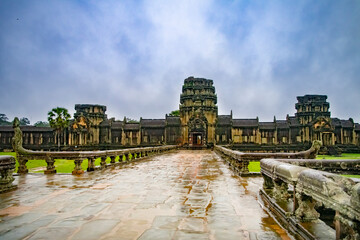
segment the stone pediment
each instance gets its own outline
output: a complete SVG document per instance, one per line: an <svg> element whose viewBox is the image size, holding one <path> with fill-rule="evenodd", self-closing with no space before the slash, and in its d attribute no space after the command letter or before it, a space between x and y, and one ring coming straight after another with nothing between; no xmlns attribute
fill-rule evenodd
<svg viewBox="0 0 360 240"><path fill-rule="evenodd" d="M313 121L312 126L314 131L322 132L326 131L327 132L332 132L334 129L331 123L331 120L327 118L323 117L318 117Z"/></svg>
<svg viewBox="0 0 360 240"><path fill-rule="evenodd" d="M88 129L90 125L88 119L84 116L80 115L82 116L77 117L73 123L71 124L71 128L76 131L80 131L84 129Z"/></svg>

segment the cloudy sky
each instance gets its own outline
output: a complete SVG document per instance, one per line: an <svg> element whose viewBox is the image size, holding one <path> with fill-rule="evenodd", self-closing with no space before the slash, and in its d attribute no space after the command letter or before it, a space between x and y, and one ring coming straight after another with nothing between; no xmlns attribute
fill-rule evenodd
<svg viewBox="0 0 360 240"><path fill-rule="evenodd" d="M164 118L165 114L178 108L183 79L192 76L213 79L218 98L219 114L229 114L231 109L235 118L250 118L258 116L261 121L271 121L275 115L279 119L285 119L286 114L295 114L296 96L307 94L327 94L332 116L347 119L351 117L360 123L360 1L330 1L326 0L312 1L213 1L209 0L169 1L107 1L63 1L25 1L1 0L0 5L0 113L4 113L11 119L15 116L28 117L32 123L41 120L46 120L48 111L57 106L65 107L73 114L75 104L84 103L107 105L107 116L122 119L126 116L132 118Z"/></svg>

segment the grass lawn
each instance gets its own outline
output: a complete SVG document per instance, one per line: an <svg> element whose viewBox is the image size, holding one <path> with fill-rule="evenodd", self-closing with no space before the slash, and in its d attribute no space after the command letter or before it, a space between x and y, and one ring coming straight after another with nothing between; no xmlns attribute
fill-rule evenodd
<svg viewBox="0 0 360 240"><path fill-rule="evenodd" d="M73 170L75 165L73 160L57 159L55 161L55 169L56 169L58 173L71 173ZM26 165L31 173L43 173L46 168L47 164L46 164L45 160L29 160ZM10 155L16 157L16 154L13 152L0 152L0 155ZM83 161L82 166L83 169L86 170L88 165L88 161L87 159ZM99 158L98 157L95 161L95 165L99 167L101 159ZM107 163L110 163L110 159L109 156L106 160ZM15 172L17 172L18 164L17 160L16 162L16 168ZM118 162L118 157L114 160Z"/></svg>
<svg viewBox="0 0 360 240"><path fill-rule="evenodd" d="M327 159L332 160L332 159L336 160L353 159L360 159L360 154L356 154L344 153L339 157L338 157L327 155L319 155L315 158L320 160L324 159ZM248 166L249 170L249 172L260 172L260 162L250 162ZM360 175L341 175L344 176L354 178L360 178Z"/></svg>
<svg viewBox="0 0 360 240"><path fill-rule="evenodd" d="M334 156L326 155L317 155L316 159L327 159L332 160L332 159L336 160L351 159L360 159L360 154L354 154L346 153L342 153L344 154L340 154L342 155L338 157Z"/></svg>

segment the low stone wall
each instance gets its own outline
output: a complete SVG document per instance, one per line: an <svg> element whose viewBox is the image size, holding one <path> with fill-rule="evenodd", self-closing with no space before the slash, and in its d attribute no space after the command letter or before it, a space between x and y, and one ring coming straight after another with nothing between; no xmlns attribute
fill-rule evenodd
<svg viewBox="0 0 360 240"><path fill-rule="evenodd" d="M0 156L0 193L6 192L14 189L18 186L14 185L13 186L14 177L12 176L13 172L15 169L15 159L13 156L3 155L4 156Z"/></svg>
<svg viewBox="0 0 360 240"><path fill-rule="evenodd" d="M103 169L107 167L106 159L109 157L111 159L110 164L116 164L115 160L116 160L118 156L118 162L126 162L148 156L163 153L170 150L178 148L175 146L162 146L160 147L153 147L137 148L117 150L97 151L73 151L51 152L33 151L24 149L20 151L18 149L16 150L17 158L19 164L18 171L19 174L24 174L28 173L28 170L26 164L29 160L45 160L47 164L47 168L43 173L48 174L56 173L55 164L56 159L65 159L74 161L74 169L71 174L80 174L85 173L81 166L82 162L86 159L88 160L87 172L93 171L99 169ZM96 158L101 158L100 166L96 168L94 163Z"/></svg>
<svg viewBox="0 0 360 240"><path fill-rule="evenodd" d="M51 174L56 173L55 164L55 159L65 159L74 161L74 169L71 174L82 174L84 171L81 166L82 162L86 159L88 160L88 164L87 171L93 171L97 169L103 169L107 167L106 160L109 156L111 160L110 164L115 164L116 157L118 157L118 162L126 161L130 161L130 158L135 159L151 155L163 153L163 152L178 148L179 147L174 145L169 146L147 147L115 150L95 151L61 151L57 152L43 151L36 151L24 149L22 145L22 132L19 126L18 118L15 118L14 123L14 127L13 148L16 153L18 164L19 162L18 173L21 174L26 174L28 171L26 164L29 160L45 160L47 164L47 169L43 172L46 174ZM95 167L94 163L96 158L101 158L100 167Z"/></svg>
<svg viewBox="0 0 360 240"><path fill-rule="evenodd" d="M305 151L301 151L296 153L245 153L234 150L229 149L221 146L215 145L214 150L222 156L229 164L235 168L235 170L239 172L239 174L248 174L249 172L248 168L249 162L254 161L259 161L265 158L272 158L279 159L277 158L298 159L314 159L319 151L321 144L322 143L318 141L314 141L314 142L310 149Z"/></svg>
<svg viewBox="0 0 360 240"><path fill-rule="evenodd" d="M331 173L303 167L307 164L318 168L331 169L332 164L326 160L316 160L319 164L315 165L313 160L264 159L260 161L261 166L261 170L264 180L263 188L261 194L270 207L289 227L289 229L300 234L303 238L308 239L317 238L300 223L317 221L322 217L327 219L331 218L335 224L336 236L332 237L339 239L360 239L360 181L352 179ZM338 163L333 171L337 171L337 166L348 164L348 160L338 161L332 160ZM359 169L360 160L352 161L351 165ZM282 208L281 205L292 206L292 207Z"/></svg>

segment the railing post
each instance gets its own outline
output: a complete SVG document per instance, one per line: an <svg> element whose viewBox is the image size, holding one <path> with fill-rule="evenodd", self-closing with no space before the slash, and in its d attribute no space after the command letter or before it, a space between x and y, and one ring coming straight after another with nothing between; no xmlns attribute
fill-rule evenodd
<svg viewBox="0 0 360 240"><path fill-rule="evenodd" d="M116 156L110 156L111 161L110 162L111 164L115 164L115 160Z"/></svg>
<svg viewBox="0 0 360 240"><path fill-rule="evenodd" d="M127 153L125 155L125 162L129 162L130 160L130 155L131 154Z"/></svg>
<svg viewBox="0 0 360 240"><path fill-rule="evenodd" d="M284 182L279 179L276 179L272 182L274 182L273 194L273 198L277 200L285 199L287 200L290 196L290 194L288 192L288 184Z"/></svg>
<svg viewBox="0 0 360 240"><path fill-rule="evenodd" d="M73 175L83 174L84 172L84 170L83 170L81 165L83 161L83 159L78 159L74 160L74 162L75 166L73 171L72 172Z"/></svg>
<svg viewBox="0 0 360 240"><path fill-rule="evenodd" d="M102 169L106 168L106 161L107 157L105 156L106 157L101 157L100 168Z"/></svg>
<svg viewBox="0 0 360 240"><path fill-rule="evenodd" d="M249 173L249 167L248 169L249 161L247 160L241 160L242 162L242 170L241 168L242 173Z"/></svg>
<svg viewBox="0 0 360 240"><path fill-rule="evenodd" d="M315 209L316 202L312 197L298 192L297 194L296 192L297 203L298 201L298 207L295 212L296 217L300 220L304 222L315 220L317 220L320 216L320 215Z"/></svg>
<svg viewBox="0 0 360 240"><path fill-rule="evenodd" d="M44 174L55 174L56 172L55 165L54 167L55 162L54 158L50 157L49 156L46 160L47 165L47 169L44 172Z"/></svg>
<svg viewBox="0 0 360 240"><path fill-rule="evenodd" d="M1 156L0 159L1 170L0 171L0 193L9 191L14 189L18 187L17 186L12 184L13 181L15 180L13 176L13 171L15 170L15 166L16 162L14 157L10 156Z"/></svg>
<svg viewBox="0 0 360 240"><path fill-rule="evenodd" d="M94 157L89 157L88 160L88 166L87 171L90 172L95 170L95 164Z"/></svg>
<svg viewBox="0 0 360 240"><path fill-rule="evenodd" d="M119 155L119 159L118 160L119 162L123 162L123 155Z"/></svg>
<svg viewBox="0 0 360 240"><path fill-rule="evenodd" d="M18 162L19 164L17 173L20 174L26 174L28 173L28 169L26 165L26 164L28 161L28 160L22 157L18 157Z"/></svg>

